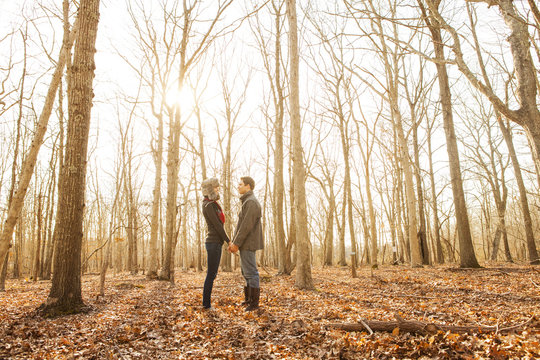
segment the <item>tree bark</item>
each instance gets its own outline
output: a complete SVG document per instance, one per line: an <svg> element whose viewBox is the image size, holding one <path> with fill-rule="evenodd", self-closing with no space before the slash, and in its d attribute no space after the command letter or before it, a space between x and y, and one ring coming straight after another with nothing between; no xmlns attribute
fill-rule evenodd
<svg viewBox="0 0 540 360"><path fill-rule="evenodd" d="M163 121L162 114L157 114L158 124L158 132L156 141L157 145L154 151L154 158L155 170L152 207L151 210L151 224L149 245L148 254L148 264L147 277L151 279L157 278L158 270L158 235L160 223L160 217L159 216L161 204L161 193L163 153Z"/></svg>
<svg viewBox="0 0 540 360"><path fill-rule="evenodd" d="M180 124L180 110L178 105L175 110L169 137L167 165L167 187L166 210L165 248L165 255L163 263L163 272L159 278L174 282L174 258L173 254L176 243L176 230L177 206L178 180L179 160L179 140L181 127ZM178 86L181 88L182 84Z"/></svg>
<svg viewBox="0 0 540 360"><path fill-rule="evenodd" d="M422 264L427 266L431 264L427 238L424 198L424 194L422 184L422 180L420 160L420 154L418 138L418 130L419 122L416 116L414 104L410 101L411 117L413 121L413 127L412 131L413 137L414 157L415 167L416 187L419 218L418 240L420 244L420 248L422 257Z"/></svg>
<svg viewBox="0 0 540 360"><path fill-rule="evenodd" d="M65 162L61 174L59 196L59 211L57 215L56 249L54 261L54 271L51 288L47 301L42 307L43 313L47 315L57 315L78 312L85 308L82 297L81 284L81 251L83 231L82 227L83 219L88 140L93 94L93 82L95 67L94 57L99 17L99 0L81 0L78 18L80 22L80 29L75 47L73 62L70 79L68 86L69 119L67 137Z"/></svg>
<svg viewBox="0 0 540 360"><path fill-rule="evenodd" d="M441 240L441 231L439 221L439 211L437 199L437 192L435 186L435 176L433 166L433 152L431 144L432 125L428 125L427 142L428 148L429 170L429 178L431 185L431 204L433 211L433 231L435 234L435 257L437 264L444 264L444 257Z"/></svg>
<svg viewBox="0 0 540 360"><path fill-rule="evenodd" d="M338 323L328 324L326 327L348 331L366 331L371 332L375 331L394 332L403 333L401 332L424 334L422 335L435 334L440 331L444 332L461 333L473 334L474 333L492 333L490 332L505 333L510 332L522 328L526 323L514 326L505 327L493 326L481 326L477 325L471 326L446 325L442 324L427 323L418 321L408 321L400 319L396 321L384 321L366 320L359 323L348 323L342 324Z"/></svg>
<svg viewBox="0 0 540 360"><path fill-rule="evenodd" d="M289 48L290 68L289 72L291 128L291 133L293 140L293 167L295 206L297 253L297 263L295 286L301 289L313 289L314 287L311 272L311 247L307 223L307 212L305 186L305 173L303 157L303 150L301 140L301 127L299 93L299 61L298 38L296 7L296 0L287 0L287 14L289 25Z"/></svg>
<svg viewBox="0 0 540 360"><path fill-rule="evenodd" d="M42 202L42 198L41 189L36 197L37 205L36 217L37 223L37 232L35 248L33 270L33 282L36 282L39 274L40 260L42 241L43 225Z"/></svg>
<svg viewBox="0 0 540 360"><path fill-rule="evenodd" d="M278 273L287 275L291 273L293 267L291 263L290 255L287 249L284 222L284 196L285 192L284 179L284 129L283 124L285 99L283 93L283 85L281 79L281 14L278 8L274 4L274 9L276 12L275 25L276 29L275 52L275 85L276 97L275 101L276 113L274 128L275 137L274 172L274 182L275 222L274 226L275 230L275 234L278 246Z"/></svg>

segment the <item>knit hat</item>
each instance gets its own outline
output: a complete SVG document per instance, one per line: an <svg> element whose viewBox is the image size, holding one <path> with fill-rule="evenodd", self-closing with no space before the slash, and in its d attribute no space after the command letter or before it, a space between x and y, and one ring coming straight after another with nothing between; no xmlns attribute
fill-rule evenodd
<svg viewBox="0 0 540 360"><path fill-rule="evenodd" d="M216 178L208 178L203 181L201 185L202 192L203 196L205 196L214 201L219 199L219 194L218 194L214 191L215 187L219 186L219 180Z"/></svg>

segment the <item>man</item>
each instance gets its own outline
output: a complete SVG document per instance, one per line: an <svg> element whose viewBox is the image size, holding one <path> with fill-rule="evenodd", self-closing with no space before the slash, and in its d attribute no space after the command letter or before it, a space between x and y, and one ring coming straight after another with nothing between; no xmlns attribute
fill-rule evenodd
<svg viewBox="0 0 540 360"><path fill-rule="evenodd" d="M228 248L231 252L235 253L240 249L241 271L246 283L244 290L244 296L245 300L242 305L247 305L246 311L252 311L259 308L260 289L259 276L256 260L256 250L263 249L264 244L261 221L261 206L253 193L255 182L250 176L242 177L238 185L238 190L242 204L237 226L233 238Z"/></svg>

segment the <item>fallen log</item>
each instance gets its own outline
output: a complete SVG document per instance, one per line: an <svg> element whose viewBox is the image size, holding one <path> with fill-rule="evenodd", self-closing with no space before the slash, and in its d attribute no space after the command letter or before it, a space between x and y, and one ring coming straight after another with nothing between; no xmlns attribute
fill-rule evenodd
<svg viewBox="0 0 540 360"><path fill-rule="evenodd" d="M409 321L399 318L395 321L387 321L363 320L359 323L333 323L326 325L329 328L339 329L347 331L367 331L371 334L376 331L391 332L396 333L400 332L417 333L425 335L430 334L435 334L439 331L457 333L502 333L514 331L522 328L531 321L535 317L531 317L528 321L518 325L502 328L498 326L484 326L478 325L462 326L428 323L417 321Z"/></svg>

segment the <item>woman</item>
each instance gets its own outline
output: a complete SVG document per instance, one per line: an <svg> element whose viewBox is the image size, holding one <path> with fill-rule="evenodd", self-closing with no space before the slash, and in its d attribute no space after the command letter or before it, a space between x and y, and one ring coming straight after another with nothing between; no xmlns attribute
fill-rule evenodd
<svg viewBox="0 0 540 360"><path fill-rule="evenodd" d="M211 309L211 295L214 281L216 277L220 263L223 243L225 242L229 243L229 238L224 230L225 216L220 206L216 201L220 199L219 192L219 182L217 178L210 178L202 181L202 193L204 197L202 208L204 217L205 217L208 229L205 245L207 253L207 274L203 291L203 309Z"/></svg>

